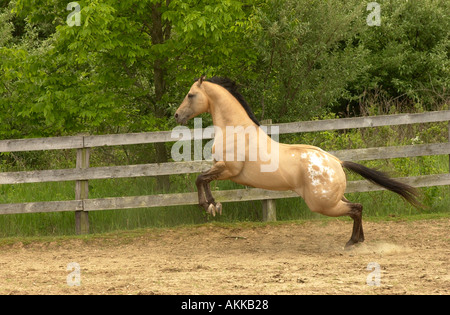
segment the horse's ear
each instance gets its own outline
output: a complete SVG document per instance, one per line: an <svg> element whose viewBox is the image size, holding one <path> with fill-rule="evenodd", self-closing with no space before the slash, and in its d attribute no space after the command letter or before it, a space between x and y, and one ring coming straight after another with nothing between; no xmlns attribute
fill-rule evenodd
<svg viewBox="0 0 450 315"><path fill-rule="evenodd" d="M206 78L206 75L202 75L199 80L198 82L198 86L200 87L202 83Z"/></svg>

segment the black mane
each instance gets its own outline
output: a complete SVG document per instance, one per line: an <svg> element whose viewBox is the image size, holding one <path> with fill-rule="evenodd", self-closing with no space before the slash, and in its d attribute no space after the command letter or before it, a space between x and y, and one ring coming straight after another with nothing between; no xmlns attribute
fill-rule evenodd
<svg viewBox="0 0 450 315"><path fill-rule="evenodd" d="M259 126L260 126L260 124L258 120L257 120L250 107L242 95L238 91L238 87L235 82L229 79L230 78L218 77L213 77L205 80L205 81L220 85L233 95L239 102L245 110L249 117L253 122Z"/></svg>

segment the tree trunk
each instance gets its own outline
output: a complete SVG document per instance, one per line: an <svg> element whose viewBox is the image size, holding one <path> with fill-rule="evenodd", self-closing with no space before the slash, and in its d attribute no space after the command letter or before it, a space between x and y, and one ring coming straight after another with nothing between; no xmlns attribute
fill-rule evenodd
<svg viewBox="0 0 450 315"><path fill-rule="evenodd" d="M153 66L155 94L155 117L162 118L166 116L165 105L161 103L163 96L166 92L166 87L164 65L167 60L164 56L157 56ZM161 4L159 3L151 5L152 21L152 25L151 36L153 45L164 43L165 39L168 39L170 35L170 26L163 24L161 12L160 13ZM168 152L165 143L155 143L154 145L156 153L156 159L157 163L161 163L168 162ZM170 186L170 181L169 176L157 176L157 190L168 191ZM167 6L170 1L166 1Z"/></svg>

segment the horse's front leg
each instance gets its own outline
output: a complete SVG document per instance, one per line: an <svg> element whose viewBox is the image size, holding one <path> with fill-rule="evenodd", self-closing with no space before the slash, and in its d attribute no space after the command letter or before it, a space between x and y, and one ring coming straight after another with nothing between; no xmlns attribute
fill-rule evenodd
<svg viewBox="0 0 450 315"><path fill-rule="evenodd" d="M224 162L217 162L211 169L199 175L196 180L196 184L198 191L198 195L199 205L205 209L205 211L215 216L216 213L222 214L222 206L219 202L216 203L212 195L210 188L210 181L217 179L223 179L225 173L226 175L226 168Z"/></svg>
<svg viewBox="0 0 450 315"><path fill-rule="evenodd" d="M216 211L218 213L221 215L222 213L222 206L220 202L218 202L216 203L213 196L212 195L210 187L210 182L206 182L206 180L204 184L204 189L206 197L206 199L209 204L208 208L208 212L212 213L214 216Z"/></svg>
<svg viewBox="0 0 450 315"><path fill-rule="evenodd" d="M196 184L198 192L198 199L199 205L205 209L205 211L207 211L209 205L206 199L205 194L204 182L201 176L203 175L199 175L196 180Z"/></svg>

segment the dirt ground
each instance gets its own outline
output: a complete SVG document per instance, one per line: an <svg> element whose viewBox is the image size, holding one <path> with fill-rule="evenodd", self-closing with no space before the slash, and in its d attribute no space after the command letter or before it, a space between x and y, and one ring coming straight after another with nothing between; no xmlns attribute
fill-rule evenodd
<svg viewBox="0 0 450 315"><path fill-rule="evenodd" d="M35 241L19 240L0 245L0 294L290 294L450 294L450 218L436 220L373 222L364 222L366 242L351 250L344 250L343 246L351 234L352 222L338 220L258 225L252 224L240 224L232 226L219 226L214 224L168 229L151 229L80 238L61 238ZM78 264L80 278L73 277L76 270L67 267L72 261ZM80 285L68 286L79 279Z"/></svg>

